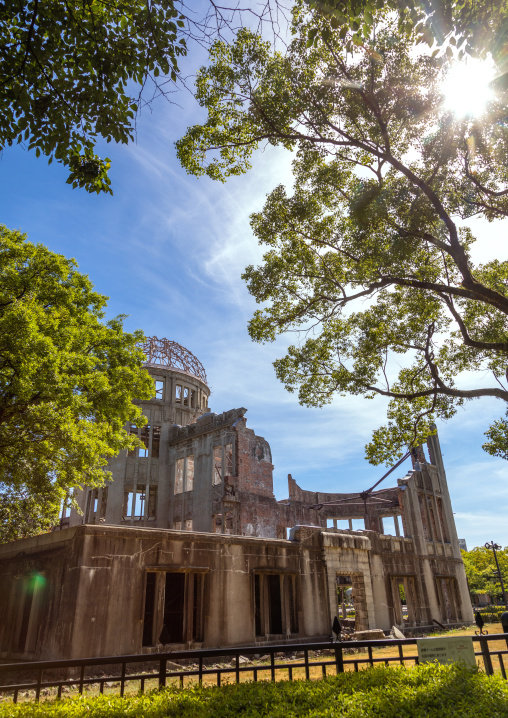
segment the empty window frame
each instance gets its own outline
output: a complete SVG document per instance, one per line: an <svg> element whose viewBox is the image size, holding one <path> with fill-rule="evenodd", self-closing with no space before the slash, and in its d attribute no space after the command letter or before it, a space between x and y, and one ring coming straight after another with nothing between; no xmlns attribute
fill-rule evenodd
<svg viewBox="0 0 508 718"><path fill-rule="evenodd" d="M151 454L152 458L159 458L160 446L161 425L154 425L152 433L152 441Z"/></svg>
<svg viewBox="0 0 508 718"><path fill-rule="evenodd" d="M184 458L179 458L181 459L177 459L175 469L175 479L174 494L179 494L183 492L184 468Z"/></svg>
<svg viewBox="0 0 508 718"><path fill-rule="evenodd" d="M155 396L154 398L162 400L163 398L164 382L161 380L155 380Z"/></svg>
<svg viewBox="0 0 508 718"><path fill-rule="evenodd" d="M141 428L140 433L140 438L144 445L138 449L138 455L140 458L144 458L148 457L149 447L150 429L150 425L146 425Z"/></svg>
<svg viewBox="0 0 508 718"><path fill-rule="evenodd" d="M397 515L393 515L395 516L383 517L382 520L383 534L387 535L395 536L400 537L400 529Z"/></svg>
<svg viewBox="0 0 508 718"><path fill-rule="evenodd" d="M233 476L234 472L233 457L233 447L231 443L225 445L225 473L229 476Z"/></svg>
<svg viewBox="0 0 508 718"><path fill-rule="evenodd" d="M145 518L146 489L146 485L140 483L135 490L126 490L124 493L123 517L138 520ZM150 518L155 518L156 513L157 495L157 486L149 486L148 503L146 516Z"/></svg>
<svg viewBox="0 0 508 718"><path fill-rule="evenodd" d="M189 389L188 387L184 387L183 394L183 405L185 406L189 406Z"/></svg>
<svg viewBox="0 0 508 718"><path fill-rule="evenodd" d="M394 615L395 623L399 625L406 623L412 624L416 623L418 619L417 610L417 605L415 587L415 580L413 576L394 576L392 579L392 586L394 606Z"/></svg>
<svg viewBox="0 0 508 718"><path fill-rule="evenodd" d="M175 392L175 403L177 404L181 404L182 402L182 386L177 384L176 383Z"/></svg>
<svg viewBox="0 0 508 718"><path fill-rule="evenodd" d="M71 509L71 504L72 500L70 495L66 494L61 506L61 519L65 519L70 517Z"/></svg>
<svg viewBox="0 0 508 718"><path fill-rule="evenodd" d="M129 430L129 434L132 434L138 437L139 432L137 427L133 424L130 424ZM128 456L131 457L136 457L137 455L137 448L133 448L135 449L130 449L128 452Z"/></svg>
<svg viewBox="0 0 508 718"><path fill-rule="evenodd" d="M191 390L190 395L190 404L192 408L195 408L196 406L196 392L195 390Z"/></svg>
<svg viewBox="0 0 508 718"><path fill-rule="evenodd" d="M438 497L436 497L437 510L440 524L442 533L443 541L449 544L449 538L447 528L447 524L445 520L442 499Z"/></svg>
<svg viewBox="0 0 508 718"><path fill-rule="evenodd" d="M254 612L255 634L257 636L298 634L298 627L297 595L296 588L296 576L291 574L263 573L254 573Z"/></svg>
<svg viewBox="0 0 508 718"><path fill-rule="evenodd" d="M214 448L213 461L213 485L217 485L222 483L223 476L222 459L222 446L218 446Z"/></svg>
<svg viewBox="0 0 508 718"><path fill-rule="evenodd" d="M203 394L201 400L201 406L203 410L206 408L206 398Z"/></svg>
<svg viewBox="0 0 508 718"><path fill-rule="evenodd" d="M107 504L108 492L108 487L104 487L101 491L100 508L99 520L102 522L105 522Z"/></svg>
<svg viewBox="0 0 508 718"><path fill-rule="evenodd" d="M157 486L151 485L153 486L149 486L149 491L147 513L147 518L155 519L156 515L157 503Z"/></svg>
<svg viewBox="0 0 508 718"><path fill-rule="evenodd" d="M143 646L150 646L174 644L187 644L191 642L203 640L203 601L205 574L190 572L149 572L146 575L143 630Z"/></svg>
<svg viewBox="0 0 508 718"><path fill-rule="evenodd" d="M84 523L90 523L94 521L96 516L98 505L99 493L99 489L89 489L88 492L87 500L84 518Z"/></svg>
<svg viewBox="0 0 508 718"><path fill-rule="evenodd" d="M347 609L353 607L353 585L352 576L339 574L336 577L337 605L337 613L342 616L343 619L347 618Z"/></svg>
<svg viewBox="0 0 508 718"><path fill-rule="evenodd" d="M222 514L212 514L212 533L222 533Z"/></svg>
<svg viewBox="0 0 508 718"><path fill-rule="evenodd" d="M192 455L186 457L185 485L185 491L193 491L194 475L194 456Z"/></svg>
<svg viewBox="0 0 508 718"><path fill-rule="evenodd" d="M437 593L441 611L441 617L444 622L457 622L462 620L460 605L458 598L457 583L455 577L436 577Z"/></svg>

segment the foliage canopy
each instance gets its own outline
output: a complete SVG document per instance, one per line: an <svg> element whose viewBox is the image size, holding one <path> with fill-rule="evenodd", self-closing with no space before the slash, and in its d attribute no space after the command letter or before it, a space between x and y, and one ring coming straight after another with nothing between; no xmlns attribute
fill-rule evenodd
<svg viewBox="0 0 508 718"><path fill-rule="evenodd" d="M372 31L375 26L377 11L384 8L396 13L398 20L397 26L398 32L414 38L416 42L423 42L437 49L444 48L451 58L457 47L459 58L466 54L483 57L488 53L492 54L504 72L508 70L505 47L508 40L508 8L504 0L393 0L307 0L308 6L328 19L329 27L316 28L310 39L321 37L326 40L330 30L338 31L346 41L350 49L369 41Z"/></svg>
<svg viewBox="0 0 508 718"><path fill-rule="evenodd" d="M137 104L131 96L133 84L142 87L151 79L163 73L176 80L178 57L185 53L185 39L178 33L184 22L173 0L159 0L153 4L143 0L106 2L99 0L84 2L53 0L31 0L21 3L16 0L4 0L0 17L0 149L23 141L39 155L43 154L68 166L70 170L69 182L95 192L111 192L108 174L109 160L99 158L94 151L97 138L124 143L133 140L134 120Z"/></svg>
<svg viewBox="0 0 508 718"><path fill-rule="evenodd" d="M195 95L208 114L205 124L193 126L177 144L180 161L189 172L222 180L248 170L251 154L264 142L294 151L292 192L280 185L269 194L263 210L252 216L252 229L266 250L261 266L248 267L244 275L250 292L263 306L249 323L250 334L255 341L272 341L281 332L296 331L304 338L275 363L276 373L290 392L298 389L301 404L321 407L337 393L389 397L388 425L377 430L366 454L372 463L391 462L432 433L433 422L451 418L465 400L491 396L507 402L506 374L508 363L508 262L495 260L475 266L470 251L475 238L462 221L474 215L493 220L508 214L508 139L504 98L498 95L481 118L457 118L443 106L442 81L450 65L448 58L416 53L414 35L401 34L388 13L376 14L377 30L367 45L351 55L343 31L331 31L327 18L309 14L302 3L294 13L292 42L284 53L276 52L256 34L243 29L233 44L217 42L211 52L211 65L199 71ZM484 449L495 455L508 458L508 425L504 416L490 428ZM465 373L477 378L487 373L491 381L472 386Z"/></svg>
<svg viewBox="0 0 508 718"><path fill-rule="evenodd" d="M133 140L138 110L160 96L168 97L181 75L178 62L186 54L189 41L208 45L211 38L232 32L244 14L261 25L268 22L275 28L283 8L282 0L264 0L254 8L241 8L231 0L225 0L220 6L211 1L198 9L187 7L183 0L112 0L88 0L84 3L73 0L3 0L0 14L0 150L17 143L59 162L70 169L68 183L91 192L112 193L109 176L110 160L96 155L96 145L101 139L125 144Z"/></svg>
<svg viewBox="0 0 508 718"><path fill-rule="evenodd" d="M133 437L129 437L124 428L126 422L144 423L141 410L132 403L133 398L149 398L153 393L153 382L142 366L144 355L138 346L143 337L141 332L125 333L122 328L122 316L103 323L106 297L95 292L88 277L78 272L74 261L53 253L43 246L29 243L21 233L0 226L0 515L3 520L3 539L37 533L55 518L60 503L75 486L101 486L110 474L104 469L108 458L133 445Z"/></svg>
<svg viewBox="0 0 508 718"><path fill-rule="evenodd" d="M493 551L483 546L474 548L470 551L461 551L469 587L472 593L487 593L502 600L502 592L497 573L497 568L494 556ZM508 586L508 546L496 552L502 577L505 588Z"/></svg>

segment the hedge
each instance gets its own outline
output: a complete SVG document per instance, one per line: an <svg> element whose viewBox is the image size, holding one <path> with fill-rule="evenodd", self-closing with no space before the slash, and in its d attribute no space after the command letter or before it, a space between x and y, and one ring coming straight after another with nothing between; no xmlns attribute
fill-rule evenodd
<svg viewBox="0 0 508 718"><path fill-rule="evenodd" d="M36 704L3 704L0 708L0 718L236 718L383 718L508 718L508 682L499 676L489 676L463 665L443 666L434 663L411 668L377 667L355 673L351 672L317 681L290 681L234 684L216 688L165 689L155 692L122 698L114 696L81 697Z"/></svg>
<svg viewBox="0 0 508 718"><path fill-rule="evenodd" d="M479 613L480 613L485 623L501 622L500 621L501 614L508 610L503 606L487 606L480 609L474 609Z"/></svg>

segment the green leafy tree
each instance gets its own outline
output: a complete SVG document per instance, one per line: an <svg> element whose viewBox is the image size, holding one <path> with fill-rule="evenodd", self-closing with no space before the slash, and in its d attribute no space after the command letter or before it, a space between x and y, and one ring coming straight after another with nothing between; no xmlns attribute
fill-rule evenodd
<svg viewBox="0 0 508 718"><path fill-rule="evenodd" d="M469 586L471 593L486 593L502 601L502 592L497 573L497 569L493 553L493 551L484 547L477 547L469 551L461 551ZM505 589L508 585L508 546L503 549L496 552Z"/></svg>
<svg viewBox="0 0 508 718"><path fill-rule="evenodd" d="M311 43L317 38L328 40L331 31L337 31L350 49L368 42L375 24L378 9L386 8L398 16L397 26L398 32L437 49L444 48L451 58L457 48L460 57L466 54L483 57L489 51L504 68L505 64L505 46L508 40L508 8L504 0L462 0L458 2L454 0L307 0L308 6L329 20L324 26L314 28L310 38Z"/></svg>
<svg viewBox="0 0 508 718"><path fill-rule="evenodd" d="M143 87L153 78L164 74L176 81L178 57L185 53L185 39L180 33L185 21L172 0L159 0L153 4L143 0L110 3L97 0L82 2L55 0L31 0L21 3L16 0L5 0L0 13L0 149L23 141L39 155L43 154L68 166L70 170L69 182L95 192L111 192L108 174L109 159L99 159L94 150L98 138L126 143L133 139L134 121L137 105L131 93L135 87Z"/></svg>
<svg viewBox="0 0 508 718"><path fill-rule="evenodd" d="M0 226L0 515L5 522L2 536L24 533L36 533L54 519L57 506L76 486L101 486L110 474L105 468L108 458L135 444L124 428L125 422L144 423L141 410L132 403L133 398L149 398L153 393L153 382L142 366L145 357L139 347L144 335L140 332L124 333L121 317L103 322L106 297L95 292L88 277L78 272L74 261L53 253L43 246L31 244L20 233Z"/></svg>
<svg viewBox="0 0 508 718"><path fill-rule="evenodd" d="M18 143L69 168L68 183L91 192L112 193L109 176L110 160L96 155L96 144L101 140L127 144L134 139L137 110L160 96L169 97L180 75L178 60L187 53L188 42L209 43L210 39L225 32L234 32L235 24L246 14L260 23L271 22L276 27L271 4L279 5L278 0L267 0L253 9L242 9L228 0L219 6L212 2L204 4L201 15L180 0L114 0L88 0L84 3L73 0L3 0L0 14L0 150Z"/></svg>
<svg viewBox="0 0 508 718"><path fill-rule="evenodd" d="M300 341L275 363L276 373L289 391L298 391L301 404L320 407L338 394L389 397L388 424L376 431L366 453L371 463L391 462L433 433L436 419L448 420L466 400L492 396L507 404L506 376L508 364L508 262L498 260L475 266L469 252L475 236L457 221L477 214L491 220L508 215L506 106L501 97L493 101L482 119L458 119L443 106L442 83L449 60L415 52L414 37L401 34L389 15L378 14L375 38L355 55L348 52L343 32L329 32L326 40L320 39L328 20L307 14L301 4L294 14L292 41L285 52L275 52L258 36L244 29L234 44L216 43L211 53L212 64L198 73L196 96L209 115L205 123L191 127L177 144L180 160L189 172L222 180L248 170L251 155L261 144L279 145L295 153L292 191L280 185L269 194L263 211L252 216L252 229L266 250L262 265L248 267L244 275L251 293L261 305L248 327L254 341L271 341L285 331L299 332ZM493 455L508 457L508 425L504 416L491 427L484 448ZM484 377L487 372L492 381L471 386L471 377Z"/></svg>

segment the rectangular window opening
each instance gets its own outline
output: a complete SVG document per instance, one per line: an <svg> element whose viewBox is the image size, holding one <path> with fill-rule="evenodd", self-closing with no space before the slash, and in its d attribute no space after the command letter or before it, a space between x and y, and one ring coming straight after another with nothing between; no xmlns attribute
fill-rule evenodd
<svg viewBox="0 0 508 718"><path fill-rule="evenodd" d="M160 445L161 425L154 425L152 435L152 452L151 454L152 458L159 458Z"/></svg>
<svg viewBox="0 0 508 718"><path fill-rule="evenodd" d="M159 637L159 642L163 645L174 643L183 643L184 625L185 591L185 573L166 573L165 582L165 590L163 620L162 630Z"/></svg>
<svg viewBox="0 0 508 718"><path fill-rule="evenodd" d="M175 390L175 403L177 404L181 404L182 402L182 386L177 384Z"/></svg>
<svg viewBox="0 0 508 718"><path fill-rule="evenodd" d="M150 430L150 425L146 425L141 428L140 434L140 438L144 446L138 449L138 455L140 458L144 458L148 457L149 444Z"/></svg>
<svg viewBox="0 0 508 718"><path fill-rule="evenodd" d="M157 486L150 486L149 491L148 510L147 514L149 518L156 518L157 490Z"/></svg>
<svg viewBox="0 0 508 718"><path fill-rule="evenodd" d="M163 394L164 382L161 380L155 380L155 398L158 399L163 399Z"/></svg>
<svg viewBox="0 0 508 718"><path fill-rule="evenodd" d="M146 496L145 485L138 485L136 488L136 492L127 490L124 493L123 516L127 518L138 519L144 518L144 511Z"/></svg>
<svg viewBox="0 0 508 718"><path fill-rule="evenodd" d="M394 515L390 517L382 517L383 531L383 535L395 536L400 536L397 519Z"/></svg>
<svg viewBox="0 0 508 718"><path fill-rule="evenodd" d="M153 646L155 643L153 634L154 632L154 617L155 609L156 587L156 572L147 572L146 576L145 593L145 603L144 614L143 631L142 646Z"/></svg>
<svg viewBox="0 0 508 718"><path fill-rule="evenodd" d="M186 387L184 387L183 400L184 407L185 406L189 406L189 389Z"/></svg>
<svg viewBox="0 0 508 718"><path fill-rule="evenodd" d="M222 483L223 476L222 467L222 446L218 446L214 448L214 460L213 458L214 465L213 484L217 485Z"/></svg>
<svg viewBox="0 0 508 718"><path fill-rule="evenodd" d="M336 575L337 606L338 615L345 619L348 614L348 609L351 613L354 608L353 597L353 586L352 577L348 575Z"/></svg>
<svg viewBox="0 0 508 718"><path fill-rule="evenodd" d="M400 607L402 619L403 623L408 621L408 613L407 596L406 589L404 581L399 581L397 585L398 592L400 603Z"/></svg>
<svg viewBox="0 0 508 718"><path fill-rule="evenodd" d="M193 491L194 475L194 456L192 455L187 457L186 458L186 482L185 491Z"/></svg>
<svg viewBox="0 0 508 718"><path fill-rule="evenodd" d="M295 580L293 576L285 576L286 586L286 591L288 599L289 619L289 629L292 634L298 633L299 629L298 624L298 617L296 605L295 594L295 589L294 584Z"/></svg>
<svg viewBox="0 0 508 718"><path fill-rule="evenodd" d="M179 458L176 463L175 474L175 480L174 495L179 494L183 492L184 463L184 458Z"/></svg>
<svg viewBox="0 0 508 718"><path fill-rule="evenodd" d="M105 521L107 504L108 492L108 487L104 487L102 490L101 504L100 511L100 517L99 517L101 521Z"/></svg>
<svg viewBox="0 0 508 718"><path fill-rule="evenodd" d="M195 390L191 390L191 399L190 403L192 408L195 408L196 406L196 394Z"/></svg>
<svg viewBox="0 0 508 718"><path fill-rule="evenodd" d="M255 636L261 636L265 633L262 629L261 616L261 578L259 574L255 574L254 577L255 609Z"/></svg>
<svg viewBox="0 0 508 718"><path fill-rule="evenodd" d="M269 605L269 634L282 634L282 612L280 576L276 574L270 574L267 576L268 582L268 591L269 597L268 601Z"/></svg>
<svg viewBox="0 0 508 718"><path fill-rule="evenodd" d="M226 474L229 476L233 476L233 449L232 444L227 444L225 447L225 452Z"/></svg>
<svg viewBox="0 0 508 718"><path fill-rule="evenodd" d="M133 435L138 436L138 428L133 424L131 424L129 428L129 434ZM137 449L135 448L133 449L128 450L128 456L131 457L136 457L137 455Z"/></svg>
<svg viewBox="0 0 508 718"><path fill-rule="evenodd" d="M202 607L203 583L205 576L201 574L193 574L194 581L193 592L193 622L192 637L194 641L202 641Z"/></svg>

